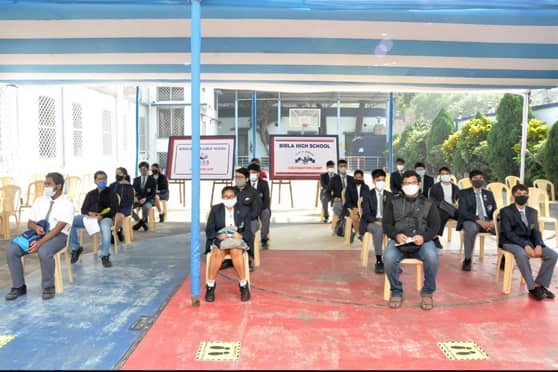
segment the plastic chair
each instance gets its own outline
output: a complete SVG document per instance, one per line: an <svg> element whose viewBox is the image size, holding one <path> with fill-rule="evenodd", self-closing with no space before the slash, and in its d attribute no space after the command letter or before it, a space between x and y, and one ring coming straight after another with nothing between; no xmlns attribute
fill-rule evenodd
<svg viewBox="0 0 558 372"><path fill-rule="evenodd" d="M537 188L541 189L545 191L549 197L549 201L554 202L552 201L556 201L555 190L554 185L551 181L544 179L538 179L533 182L534 187Z"/></svg>
<svg viewBox="0 0 558 372"><path fill-rule="evenodd" d="M418 292L422 289L423 281L423 263L421 260L413 258L406 258L402 260L401 259L400 264L412 264L416 265L416 287ZM391 293L391 286L386 273L384 276L384 300L389 301Z"/></svg>
<svg viewBox="0 0 558 372"><path fill-rule="evenodd" d="M2 232L4 239L8 240L11 239L10 226L9 220L12 215L16 218L16 232L19 227L19 219L18 215L21 191L19 186L13 185L7 185L0 188L0 200L2 201L0 209L0 214L2 221Z"/></svg>
<svg viewBox="0 0 558 372"><path fill-rule="evenodd" d="M520 178L516 176L511 175L506 177L505 178L505 183L509 190L511 190L516 184L520 184L521 183L521 179Z"/></svg>
<svg viewBox="0 0 558 372"><path fill-rule="evenodd" d="M487 189L491 191L493 194L496 202L497 208L502 208L510 203L510 190L504 183L498 182L492 182L487 185ZM503 194L505 191L505 200Z"/></svg>
<svg viewBox="0 0 558 372"><path fill-rule="evenodd" d="M494 236L494 235L488 232L478 232L475 238L475 243L477 239L478 238L480 246L479 255L479 260L483 260L484 256L485 240L486 237ZM461 230L460 233L460 247L458 255L460 256L463 254L464 246L464 230Z"/></svg>
<svg viewBox="0 0 558 372"><path fill-rule="evenodd" d="M457 181L457 184L461 190L462 189L471 188L472 186L471 180L467 177L465 178L463 178Z"/></svg>
<svg viewBox="0 0 558 372"><path fill-rule="evenodd" d="M21 202L18 211L18 218L21 222L21 215L22 209L26 209L31 208L35 200L43 194L44 188L44 181L35 181L31 182L28 186L26 200L27 201L23 202L23 198L20 198Z"/></svg>
<svg viewBox="0 0 558 372"><path fill-rule="evenodd" d="M552 223L554 226L556 242L558 246L558 220L550 215L550 205L547 192L541 188L529 187L529 194L528 205L537 210L538 212L539 227L541 234L544 234L545 228L545 223Z"/></svg>
<svg viewBox="0 0 558 372"><path fill-rule="evenodd" d="M77 176L69 176L65 178L64 189L65 193L68 197L73 202L75 207L79 210L80 206L80 202L81 190L80 186L81 184L81 178Z"/></svg>
<svg viewBox="0 0 558 372"><path fill-rule="evenodd" d="M5 177L0 177L0 187L3 187L9 185L13 185L15 184L15 180L13 177L7 176L3 176Z"/></svg>

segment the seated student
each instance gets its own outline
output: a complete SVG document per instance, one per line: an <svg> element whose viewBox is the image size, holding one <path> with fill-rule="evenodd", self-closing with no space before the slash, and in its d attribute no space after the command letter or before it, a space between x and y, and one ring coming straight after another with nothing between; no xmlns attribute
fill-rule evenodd
<svg viewBox="0 0 558 372"><path fill-rule="evenodd" d="M329 207L330 199L331 195L327 193L328 186L332 179L335 175L335 163L329 159L326 164L327 172L320 174L320 185L321 183L320 199L322 203L322 211L324 218L323 222L327 224L329 217Z"/></svg>
<svg viewBox="0 0 558 372"><path fill-rule="evenodd" d="M78 228L84 228L84 217L89 216L96 217L99 223L101 240L101 260L104 268L111 267L109 248L112 234L113 219L118 210L119 206L118 197L111 189L107 187L107 174L103 171L96 171L94 177L97 188L88 192L83 202L81 209L81 214L74 217L71 231L69 244L72 250L71 264L77 262L83 250L79 245Z"/></svg>
<svg viewBox="0 0 558 372"><path fill-rule="evenodd" d="M251 160L251 164L255 164L259 166L260 166L259 178L262 179L267 179L267 174L263 169L260 164L260 160L257 158L252 158Z"/></svg>
<svg viewBox="0 0 558 372"><path fill-rule="evenodd" d="M440 218L440 229L434 240L434 242L439 249L444 249L439 239L443 234L444 229L449 218L457 219L457 203L460 192L459 187L451 182L451 172L449 168L444 166L440 168L439 172L440 178L440 182L436 183L430 188L429 197L438 209L438 211ZM455 207L454 214L450 217L448 204ZM441 208L442 200L447 207L442 206Z"/></svg>
<svg viewBox="0 0 558 372"><path fill-rule="evenodd" d="M421 293L421 300L420 307L424 310L429 310L433 308L433 294L436 288L436 278L439 261L437 250L432 240L439 229L439 218L438 213L432 202L426 199L420 192L420 176L414 171L406 171L402 177L402 195L396 197L386 207L384 211L383 226L384 232L391 238L384 255L384 267L391 286L391 296L388 304L390 308L400 308L403 301L403 288L399 278L400 273L399 268L400 261L405 258L416 258L423 261L424 277L424 283Z"/></svg>
<svg viewBox="0 0 558 372"><path fill-rule="evenodd" d="M21 256L31 253L37 253L40 261L42 284L42 299L47 300L55 296L54 276L55 268L54 255L65 247L67 238L74 216L74 204L63 194L64 178L60 173L48 173L45 178L43 196L36 199L31 207L30 218L27 224L28 229L35 231L41 238L31 243L28 252L24 252L19 246L11 243L6 250L6 258L12 280L12 288L4 298L8 301L14 300L21 296L26 295L27 290L24 278L24 273ZM50 229L47 233L37 222L43 220L48 221Z"/></svg>
<svg viewBox="0 0 558 372"><path fill-rule="evenodd" d="M168 181L166 176L160 172L159 164L153 163L151 166L151 171L153 178L155 178L157 182L157 185L155 199L155 205L158 211L159 215L159 222L164 222L164 212L161 206L161 200L168 201L169 199L169 190Z"/></svg>
<svg viewBox="0 0 558 372"><path fill-rule="evenodd" d="M249 207L243 205L237 201L237 190L233 187L227 186L222 189L222 203L212 206L205 231L206 235L206 254L211 251L211 255L209 271L206 286L205 300L212 303L215 299L216 277L226 254L231 256L233 265L239 277L240 295L241 301L248 301L250 297L249 285L245 279L245 270L243 252L248 250L253 238L251 227L251 213Z"/></svg>
<svg viewBox="0 0 558 372"><path fill-rule="evenodd" d="M117 231L118 239L123 242L124 239L122 228L123 219L131 215L134 199L134 195L135 193L133 187L130 183L130 177L126 169L122 167L116 168L116 177L115 175L116 182L114 182L109 186L112 191L120 196L120 202L119 207L115 216L114 227ZM112 243L114 238L111 235L111 241Z"/></svg>
<svg viewBox="0 0 558 372"><path fill-rule="evenodd" d="M340 159L338 163L338 174L334 175L329 184L327 189L330 196L330 200L332 200L332 205L333 213L342 219L343 214L343 210L342 193L345 188L354 181L352 176L347 175L347 161L344 159Z"/></svg>
<svg viewBox="0 0 558 372"><path fill-rule="evenodd" d="M395 195L399 194L401 191L401 184L402 174L404 173L405 169L405 160L401 158L397 158L396 161L396 170L390 174L390 188L391 192Z"/></svg>
<svg viewBox="0 0 558 372"><path fill-rule="evenodd" d="M271 214L270 207L270 195L269 186L267 181L259 178L260 168L258 164L250 164L248 167L250 184L258 193L261 199L261 203L260 220L262 225L261 228L261 246L263 250L269 249L268 241L269 241L270 218Z"/></svg>
<svg viewBox="0 0 558 372"><path fill-rule="evenodd" d="M384 231L382 226L383 212L394 196L391 192L384 190L385 186L386 172L381 169L377 169L372 172L372 177L375 188L363 194L362 213L359 232L361 236L366 232L370 232L372 235L376 258L375 273L384 273L384 265L382 260L383 250Z"/></svg>
<svg viewBox="0 0 558 372"><path fill-rule="evenodd" d="M523 184L518 184L513 187L511 192L515 203L501 209L500 216L500 233L499 242L502 247L513 254L521 274L525 280L530 294L537 300L542 300L546 298L552 299L556 296L549 289L553 273L558 257L556 251L546 246L539 230L538 214L536 210L526 205L528 200L528 187ZM529 260L529 258L542 258L542 264L534 280Z"/></svg>
<svg viewBox="0 0 558 372"><path fill-rule="evenodd" d="M157 181L150 175L148 175L149 167L149 163L142 161L139 165L140 175L134 179L133 184L135 192L133 209L140 207L142 208L142 219L133 210L132 213L134 220L138 221L133 227L134 230L139 230L142 226L145 232L148 230L148 220L149 212L155 202L155 198L157 185Z"/></svg>
<svg viewBox="0 0 558 372"><path fill-rule="evenodd" d="M363 171L359 169L354 171L353 182L347 186L346 191L345 203L343 207L343 216L349 216L352 220L352 224L354 231L358 231L360 223L360 216L358 208L358 204L359 198L369 191L369 187L364 182L364 176ZM355 233L351 230L350 242L353 242Z"/></svg>
<svg viewBox="0 0 558 372"><path fill-rule="evenodd" d="M465 257L462 266L462 271L471 271L471 259L476 235L480 232L490 232L494 234L493 213L496 209L496 203L492 192L483 188L484 184L484 175L482 171L478 170L473 170L468 174L472 184L471 188L461 190L459 196L458 220L456 228L457 231L464 230L464 245Z"/></svg>
<svg viewBox="0 0 558 372"><path fill-rule="evenodd" d="M415 170L420 177L421 177L422 182L422 192L425 197L428 198L430 188L431 188L434 183L434 178L426 174L426 167L424 163L422 162L416 162L415 165Z"/></svg>

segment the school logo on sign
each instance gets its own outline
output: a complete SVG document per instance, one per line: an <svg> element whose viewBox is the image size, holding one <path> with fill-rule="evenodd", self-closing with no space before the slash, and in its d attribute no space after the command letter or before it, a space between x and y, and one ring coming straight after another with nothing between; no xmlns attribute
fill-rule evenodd
<svg viewBox="0 0 558 372"><path fill-rule="evenodd" d="M301 151L296 154L295 162L296 164L300 164L301 163L305 165L309 164L313 164L316 163L315 156L310 152L305 151Z"/></svg>
<svg viewBox="0 0 558 372"><path fill-rule="evenodd" d="M200 156L201 165L206 166L208 166L210 162L209 159L209 155L202 152Z"/></svg>

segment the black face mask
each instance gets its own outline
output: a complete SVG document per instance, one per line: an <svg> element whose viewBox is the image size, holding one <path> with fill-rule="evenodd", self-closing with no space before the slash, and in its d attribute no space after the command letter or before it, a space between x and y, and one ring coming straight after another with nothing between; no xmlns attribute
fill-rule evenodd
<svg viewBox="0 0 558 372"><path fill-rule="evenodd" d="M355 182L357 185L361 185L365 182L362 180L355 180Z"/></svg>
<svg viewBox="0 0 558 372"><path fill-rule="evenodd" d="M515 196L515 201L517 204L522 206L526 204L528 200L528 196L526 195L522 195L520 196Z"/></svg>
<svg viewBox="0 0 558 372"><path fill-rule="evenodd" d="M155 175L156 175L160 172L157 170L152 170L152 174Z"/></svg>
<svg viewBox="0 0 558 372"><path fill-rule="evenodd" d="M120 175L116 175L115 179L119 182L123 180L124 178L124 176Z"/></svg>
<svg viewBox="0 0 558 372"><path fill-rule="evenodd" d="M484 184L484 180L474 180L473 179L472 184L475 188L481 188Z"/></svg>

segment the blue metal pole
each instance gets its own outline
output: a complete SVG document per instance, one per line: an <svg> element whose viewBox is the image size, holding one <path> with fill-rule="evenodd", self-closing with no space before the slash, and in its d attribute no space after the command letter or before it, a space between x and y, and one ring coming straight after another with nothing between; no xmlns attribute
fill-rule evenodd
<svg viewBox="0 0 558 372"><path fill-rule="evenodd" d="M393 93L389 93L389 96L387 112L387 132L388 154L388 169L390 173L393 172L393 165L394 161L393 156L393 126L394 98Z"/></svg>
<svg viewBox="0 0 558 372"><path fill-rule="evenodd" d="M135 114L136 118L136 146L135 167L134 165L135 171L135 177L138 177L138 173L139 153L139 124L140 122L139 113L140 93L139 86L136 86Z"/></svg>
<svg viewBox="0 0 558 372"><path fill-rule="evenodd" d="M201 0L191 0L191 35L190 39L191 47L191 100L192 104L191 109L192 145L192 187L191 210L191 239L190 260L191 292L192 306L200 306L200 155L201 151L200 140L200 65L201 43Z"/></svg>
<svg viewBox="0 0 558 372"><path fill-rule="evenodd" d="M337 129L338 141L341 142L341 135L340 131L341 125L341 108L340 104L341 104L340 98L338 95L337 104ZM339 154L338 155L340 159L341 157L341 146L338 146L339 150Z"/></svg>
<svg viewBox="0 0 558 372"><path fill-rule="evenodd" d="M257 153L256 149L257 147L257 124L256 119L257 121L256 113L257 115L256 106L256 100L257 96L256 91L252 91L252 99L251 112L252 134L252 157L255 158Z"/></svg>
<svg viewBox="0 0 558 372"><path fill-rule="evenodd" d="M238 147L239 149L238 142L238 124L239 126L238 119L238 90L235 90L234 114L235 136L235 144L236 142L235 151L235 167L239 167L238 158Z"/></svg>
<svg viewBox="0 0 558 372"><path fill-rule="evenodd" d="M278 129L280 132L281 128L281 95L279 91L278 96L277 113L277 117L278 117L277 121L278 125Z"/></svg>

